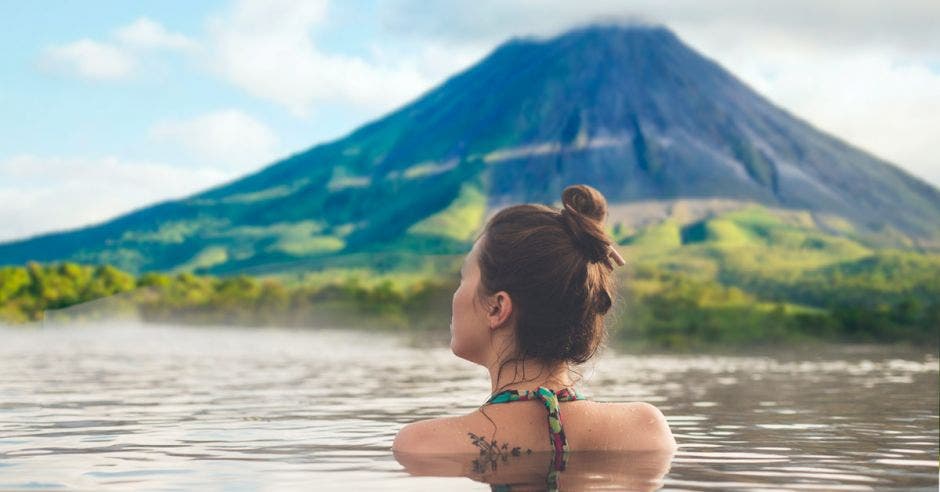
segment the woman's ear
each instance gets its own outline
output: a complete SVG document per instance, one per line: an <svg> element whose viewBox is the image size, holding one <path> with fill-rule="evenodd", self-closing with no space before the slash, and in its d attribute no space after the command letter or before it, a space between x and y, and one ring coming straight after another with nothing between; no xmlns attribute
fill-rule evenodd
<svg viewBox="0 0 940 492"><path fill-rule="evenodd" d="M490 329L496 329L506 324L513 314L513 306L511 298L507 292L500 291L492 295L492 299L487 316L489 323Z"/></svg>

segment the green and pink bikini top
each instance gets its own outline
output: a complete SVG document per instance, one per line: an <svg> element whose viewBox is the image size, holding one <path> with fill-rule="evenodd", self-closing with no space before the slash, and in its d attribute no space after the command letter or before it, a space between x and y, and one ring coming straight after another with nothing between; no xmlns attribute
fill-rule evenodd
<svg viewBox="0 0 940 492"><path fill-rule="evenodd" d="M548 411L549 436L554 456L553 462L555 470L564 470L565 456L568 452L568 446L561 420L559 402L566 402L586 399L581 393L571 388L563 388L556 392L546 387L539 387L536 391L522 390L508 390L500 392L490 397L484 405L506 403L518 401L528 401L541 400Z"/></svg>

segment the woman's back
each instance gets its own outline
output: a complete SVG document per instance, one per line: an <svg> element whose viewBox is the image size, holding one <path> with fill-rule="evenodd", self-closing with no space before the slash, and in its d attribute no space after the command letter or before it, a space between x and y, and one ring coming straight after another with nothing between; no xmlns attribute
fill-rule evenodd
<svg viewBox="0 0 940 492"><path fill-rule="evenodd" d="M546 407L542 401L531 400L486 406L465 416L429 420L410 425L400 433L393 446L397 451L427 453L486 453L507 454L555 451ZM586 400L559 402L560 423L570 451L622 451L675 450L675 441L661 412L653 406L645 403L601 403Z"/></svg>

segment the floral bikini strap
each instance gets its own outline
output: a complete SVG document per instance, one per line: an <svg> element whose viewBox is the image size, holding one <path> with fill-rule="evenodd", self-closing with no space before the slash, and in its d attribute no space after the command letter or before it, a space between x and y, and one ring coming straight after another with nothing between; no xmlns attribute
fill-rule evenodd
<svg viewBox="0 0 940 492"><path fill-rule="evenodd" d="M559 408L559 402L583 400L584 396L576 390L569 388L563 388L557 392L545 387L540 387L535 391L508 390L492 395L485 405L492 404L507 403L517 401L542 400L548 412L549 435L554 454L554 469L563 471L568 451L568 446L561 420Z"/></svg>

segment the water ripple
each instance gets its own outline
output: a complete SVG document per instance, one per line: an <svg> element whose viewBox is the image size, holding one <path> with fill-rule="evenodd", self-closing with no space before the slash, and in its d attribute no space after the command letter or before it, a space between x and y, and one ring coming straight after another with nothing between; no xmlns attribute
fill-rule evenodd
<svg viewBox="0 0 940 492"><path fill-rule="evenodd" d="M404 336L336 330L300 330L102 326L46 330L0 330L0 488L5 490L200 489L223 483L235 489L321 488L339 490L436 488L478 490L482 485L462 478L413 477L404 472L388 450L400 425L419 419L464 413L476 408L488 394L489 383L483 370L453 357L445 347L412 346ZM584 392L604 401L650 401L664 410L681 446L660 486L688 490L880 490L935 489L938 470L938 359L934 354L896 353L896 349L867 348L828 354L736 356L619 355L609 350L600 361L585 368ZM604 474L582 477L582 486L603 486Z"/></svg>

